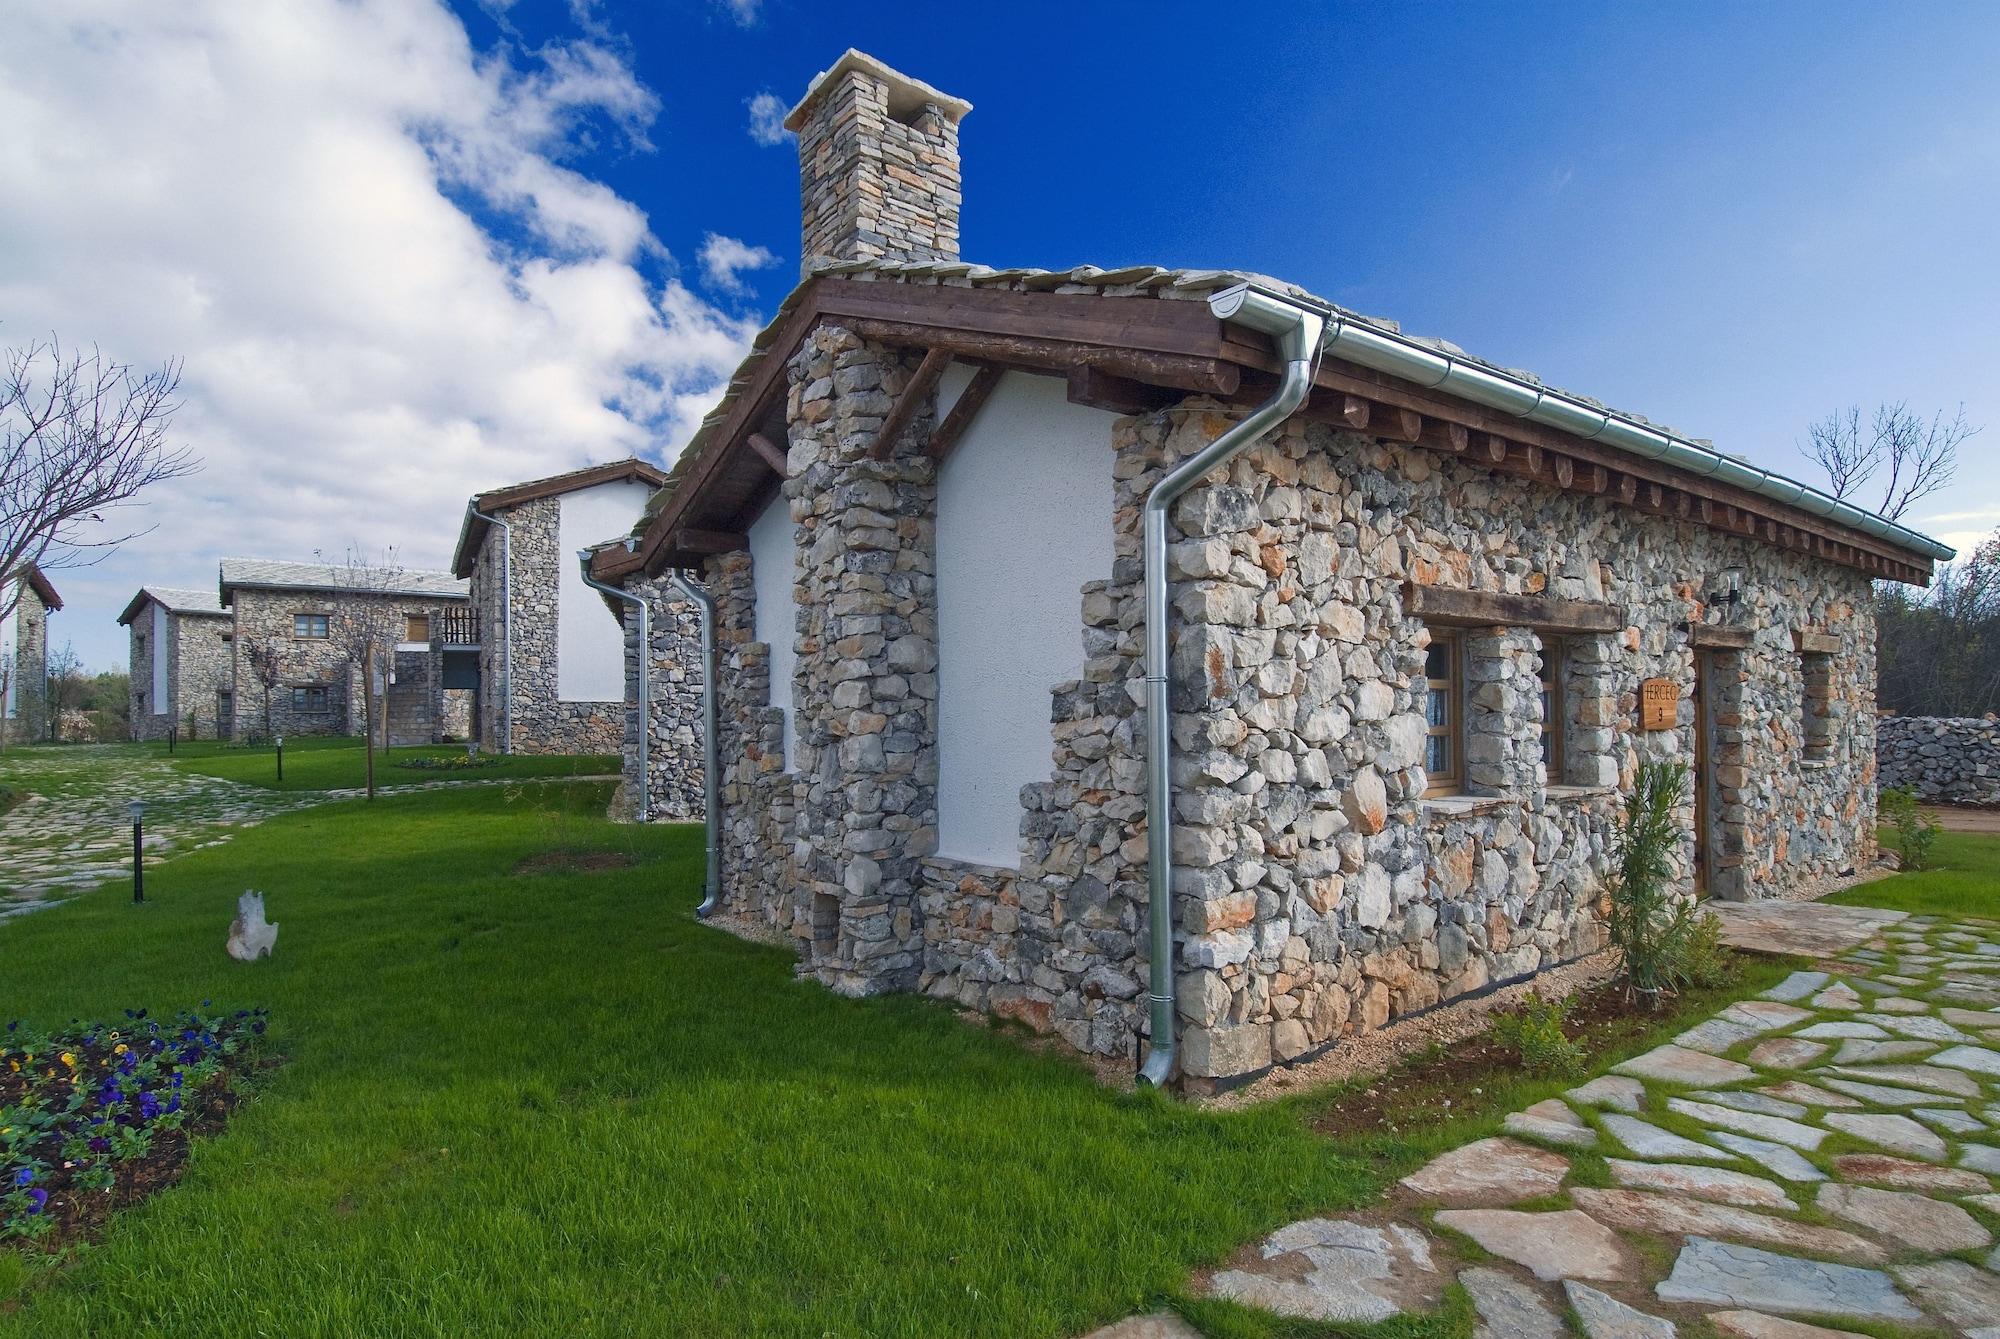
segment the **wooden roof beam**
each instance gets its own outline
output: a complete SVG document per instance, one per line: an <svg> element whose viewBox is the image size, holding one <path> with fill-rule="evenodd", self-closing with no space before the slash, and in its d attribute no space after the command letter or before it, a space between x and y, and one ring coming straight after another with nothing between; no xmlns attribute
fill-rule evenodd
<svg viewBox="0 0 2000 1339"><path fill-rule="evenodd" d="M1004 369L994 365L981 365L933 434L926 451L934 459L943 459L974 419L1004 374Z"/></svg>

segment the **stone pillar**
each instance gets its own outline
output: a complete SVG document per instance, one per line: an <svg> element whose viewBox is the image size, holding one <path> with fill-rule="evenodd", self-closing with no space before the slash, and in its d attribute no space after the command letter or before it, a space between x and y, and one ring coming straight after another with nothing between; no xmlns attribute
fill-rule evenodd
<svg viewBox="0 0 2000 1339"><path fill-rule="evenodd" d="M788 412L793 477L788 485L798 529L799 680L795 694L797 770L804 793L796 824L799 884L811 897L810 969L844 994L915 988L920 970L919 861L936 850L935 462L923 451L935 422L931 407L923 408L886 461L870 458L878 430L915 369L916 359L872 345L843 328L821 327L791 361Z"/></svg>
<svg viewBox="0 0 2000 1339"><path fill-rule="evenodd" d="M1542 713L1539 674L1539 640L1531 630L1522 628L1479 629L1466 635L1465 781L1468 793L1528 800L1533 808L1541 808L1546 783L1541 754Z"/></svg>
<svg viewBox="0 0 2000 1339"><path fill-rule="evenodd" d="M1550 782L1589 786L1615 786L1620 782L1620 708L1618 675L1621 650L1615 635L1575 636L1568 641L1563 709L1568 712L1564 733L1564 776L1550 778Z"/></svg>

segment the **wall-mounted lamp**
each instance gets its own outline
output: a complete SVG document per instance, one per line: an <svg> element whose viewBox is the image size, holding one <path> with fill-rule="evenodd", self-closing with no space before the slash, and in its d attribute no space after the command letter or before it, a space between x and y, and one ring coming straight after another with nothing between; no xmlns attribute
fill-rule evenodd
<svg viewBox="0 0 2000 1339"><path fill-rule="evenodd" d="M1718 573L1714 579L1716 588L1708 592L1706 600L1711 606L1730 607L1741 603L1744 569L1732 566Z"/></svg>

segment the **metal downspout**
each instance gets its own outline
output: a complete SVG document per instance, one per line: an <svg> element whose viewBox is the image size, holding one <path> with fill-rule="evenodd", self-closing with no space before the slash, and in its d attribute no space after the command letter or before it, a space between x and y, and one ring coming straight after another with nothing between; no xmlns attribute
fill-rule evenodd
<svg viewBox="0 0 2000 1339"><path fill-rule="evenodd" d="M672 582L699 607L701 637L704 785L706 836L706 876L704 901L696 908L696 916L705 918L719 907L722 893L720 828L721 820L719 765L715 599L683 570L674 571Z"/></svg>
<svg viewBox="0 0 2000 1339"><path fill-rule="evenodd" d="M480 512L468 502L468 513L498 528L502 536L502 600L501 604L503 649L502 680L502 729L501 752L512 754L512 653L511 630L511 528L507 522L495 516Z"/></svg>
<svg viewBox="0 0 2000 1339"><path fill-rule="evenodd" d="M644 598L596 580L589 571L593 550L586 548L577 552L583 580L588 586L635 607L638 615L637 698L637 760L638 766L637 815L640 822L650 821L650 691L651 625L649 604Z"/></svg>
<svg viewBox="0 0 2000 1339"><path fill-rule="evenodd" d="M1201 451L1169 471L1149 492L1143 509L1143 569L1145 616L1145 716L1148 846L1148 904L1150 928L1149 995L1152 1045L1138 1078L1155 1088L1167 1084L1177 1061L1172 890L1172 799L1168 616L1167 529L1169 508L1191 485L1250 446L1299 408L1310 394L1330 311L1275 296L1243 284L1213 295L1208 304L1217 317L1272 337L1286 366L1277 393Z"/></svg>

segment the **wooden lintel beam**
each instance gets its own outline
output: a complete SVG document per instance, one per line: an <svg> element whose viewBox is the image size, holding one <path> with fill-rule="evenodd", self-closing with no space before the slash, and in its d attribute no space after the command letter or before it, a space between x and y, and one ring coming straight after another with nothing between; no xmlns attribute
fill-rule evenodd
<svg viewBox="0 0 2000 1339"><path fill-rule="evenodd" d="M941 375L953 358L948 350L933 347L928 349L885 419L868 454L872 460L886 460L894 450L897 442L921 407L925 404Z"/></svg>
<svg viewBox="0 0 2000 1339"><path fill-rule="evenodd" d="M926 451L935 459L943 459L973 420L1004 374L1004 369L994 365L982 365L977 371L932 435Z"/></svg>
<svg viewBox="0 0 2000 1339"><path fill-rule="evenodd" d="M1147 350L1098 346L1063 339L994 334L878 319L851 319L840 323L862 337L898 347L917 347L945 351L967 360L1062 372L1086 363L1135 380L1228 399L1236 395L1241 386L1241 365L1218 358L1164 353Z"/></svg>
<svg viewBox="0 0 2000 1339"><path fill-rule="evenodd" d="M1125 415L1148 413L1182 399L1182 392L1118 376L1102 368L1087 364L1069 369L1067 376L1067 398L1069 402Z"/></svg>
<svg viewBox="0 0 2000 1339"><path fill-rule="evenodd" d="M1528 627L1568 633L1609 633L1621 631L1628 622L1623 607L1605 602L1566 600L1536 595L1520 595L1461 590L1407 583L1404 589L1405 615L1433 622L1466 626L1497 626Z"/></svg>
<svg viewBox="0 0 2000 1339"><path fill-rule="evenodd" d="M761 432L751 432L746 440L754 452L769 465L781 480L789 478L788 454Z"/></svg>
<svg viewBox="0 0 2000 1339"><path fill-rule="evenodd" d="M1737 626L1700 623L1691 623L1688 628L1690 644L1696 648L1739 650L1746 649L1754 643L1754 632L1752 628Z"/></svg>
<svg viewBox="0 0 2000 1339"><path fill-rule="evenodd" d="M682 551L706 556L748 549L748 536L743 533L684 528L674 532L669 542L672 547Z"/></svg>

